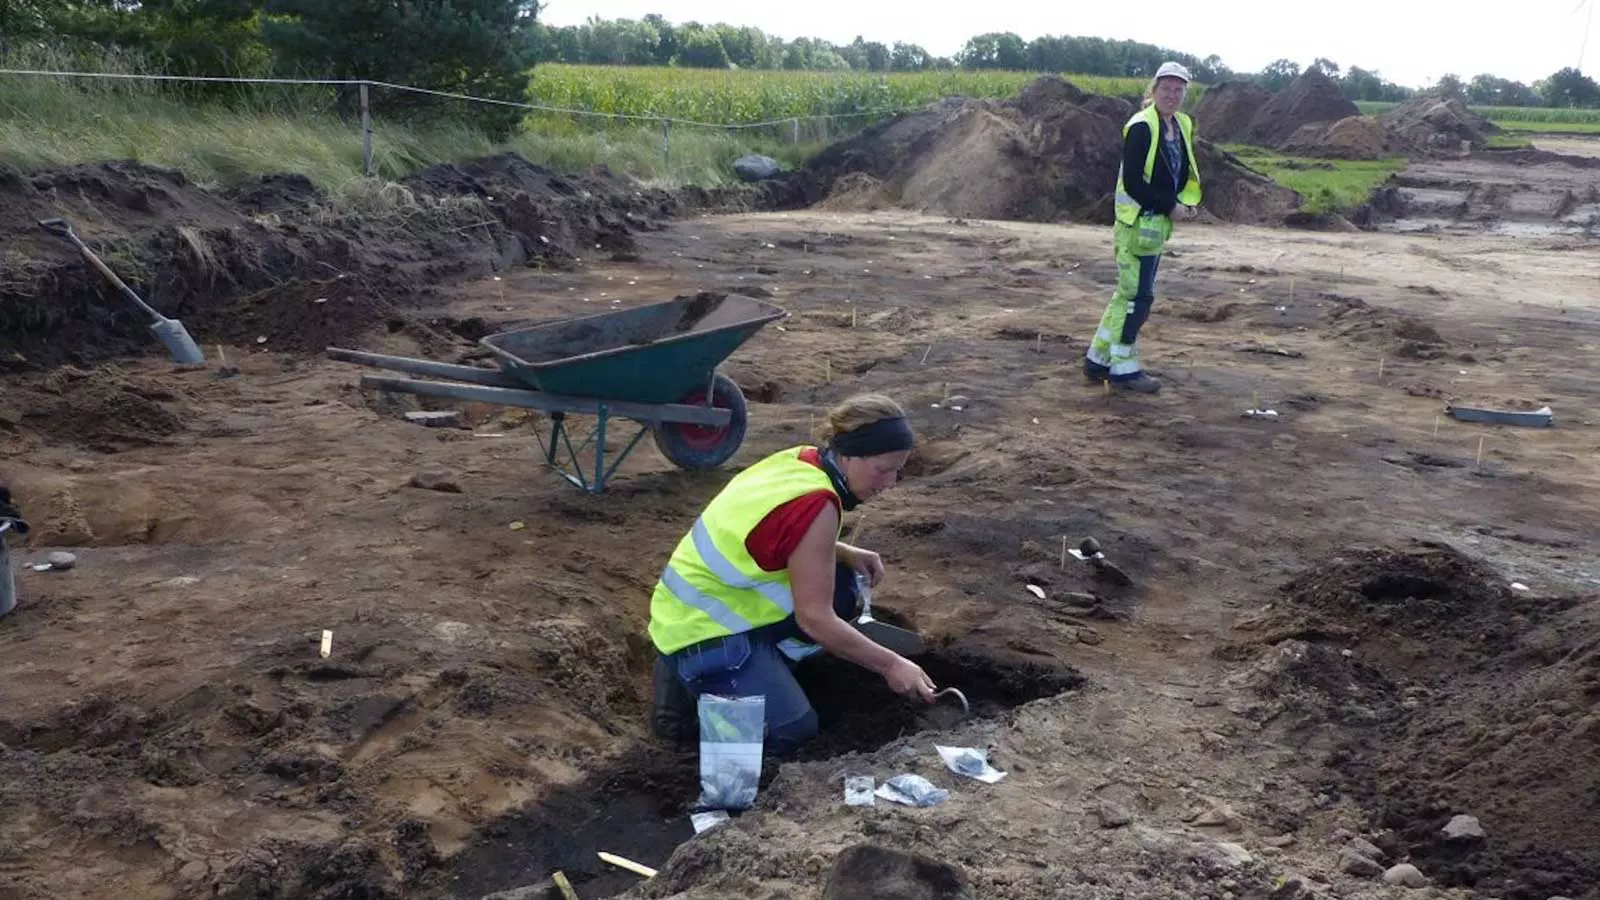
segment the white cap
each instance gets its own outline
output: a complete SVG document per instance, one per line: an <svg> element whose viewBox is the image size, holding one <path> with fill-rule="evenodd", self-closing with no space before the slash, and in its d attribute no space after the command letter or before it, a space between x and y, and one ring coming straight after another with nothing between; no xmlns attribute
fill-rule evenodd
<svg viewBox="0 0 1600 900"><path fill-rule="evenodd" d="M1177 77L1187 83L1193 80L1187 68L1176 62L1170 61L1161 65L1155 74L1156 79L1164 77Z"/></svg>

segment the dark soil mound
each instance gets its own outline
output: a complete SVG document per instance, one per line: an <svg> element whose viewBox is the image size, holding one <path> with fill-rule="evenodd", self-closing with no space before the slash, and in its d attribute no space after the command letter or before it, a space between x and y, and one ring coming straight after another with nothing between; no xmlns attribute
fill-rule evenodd
<svg viewBox="0 0 1600 900"><path fill-rule="evenodd" d="M1440 887L1470 887L1507 900L1546 900L1554 895L1593 899L1600 877L1600 715L1592 711L1600 692L1600 597L1530 599L1513 592L1490 566L1444 545L1424 543L1400 548L1352 550L1313 567L1282 587L1288 603L1256 627L1261 642L1274 644L1228 681L1235 711L1263 723L1285 715L1285 724L1300 734L1321 734L1330 721L1341 729L1327 762L1340 777L1328 789L1347 791L1369 811L1373 829L1396 858L1408 858ZM1441 829L1456 814L1478 817L1484 838L1450 839Z"/></svg>
<svg viewBox="0 0 1600 900"><path fill-rule="evenodd" d="M444 340L418 324L411 311L426 306L439 283L522 265L567 266L589 255L629 250L633 235L686 208L761 208L795 203L796 181L681 194L647 188L602 170L568 176L528 162L512 153L459 164L435 166L397 183L372 182L334 201L300 175L270 175L221 193L202 189L177 172L122 160L26 174L0 169L0 241L8 250L0 259L0 373L161 351L143 314L91 269L69 242L38 227L41 219L65 217L93 250L146 301L165 315L179 319L201 344L246 343L276 350L316 352L331 343L350 343L375 326L416 329L423 341Z"/></svg>
<svg viewBox="0 0 1600 900"><path fill-rule="evenodd" d="M1273 96L1259 108L1241 138L1243 142L1266 147L1278 147L1307 124L1329 123L1351 116L1360 115L1360 111L1353 102L1344 97L1338 84L1317 69L1309 69L1296 78L1288 87Z"/></svg>
<svg viewBox="0 0 1600 900"><path fill-rule="evenodd" d="M1459 153L1464 146L1470 149L1484 149L1489 135L1501 133L1500 128L1472 111L1460 99L1431 96L1418 96L1380 115L1379 120L1401 145L1414 152L1421 153L1438 152Z"/></svg>
<svg viewBox="0 0 1600 900"><path fill-rule="evenodd" d="M1372 813L1375 826L1392 832L1420 868L1442 886L1469 886L1507 900L1544 900L1555 895L1591 899L1600 893L1600 715L1593 712L1600 690L1600 598L1590 597L1522 634L1512 647L1472 677L1445 678L1414 689L1406 721L1351 740L1334 761ZM1458 813L1477 817L1486 835L1481 839L1449 839L1441 828Z"/></svg>
<svg viewBox="0 0 1600 900"><path fill-rule="evenodd" d="M1227 81L1207 89L1196 108L1194 116L1198 133L1209 140L1222 143L1232 143L1243 139L1260 108L1272 98L1271 92L1249 81Z"/></svg>
<svg viewBox="0 0 1600 900"><path fill-rule="evenodd" d="M1058 78L1048 77L1034 80L1013 100L946 99L877 125L822 151L806 168L816 182L807 189L824 191L830 208L847 209L854 203L897 206L962 217L1044 221L1110 222L1116 174L1120 160L1121 128L1135 107L1121 99L1089 95ZM1197 148L1205 191L1204 208L1221 219L1259 224L1280 222L1299 206L1299 195L1254 172L1203 139ZM863 190L862 174L870 178L871 190Z"/></svg>
<svg viewBox="0 0 1600 900"><path fill-rule="evenodd" d="M1517 619L1519 603L1505 579L1490 567L1444 544L1421 543L1408 547L1353 550L1318 565L1285 584L1281 590L1296 610L1331 633L1343 630L1362 645L1372 644L1372 649L1360 651L1413 671L1458 665L1504 652L1516 639L1524 622ZM1411 662L1412 650L1427 646L1427 655Z"/></svg>

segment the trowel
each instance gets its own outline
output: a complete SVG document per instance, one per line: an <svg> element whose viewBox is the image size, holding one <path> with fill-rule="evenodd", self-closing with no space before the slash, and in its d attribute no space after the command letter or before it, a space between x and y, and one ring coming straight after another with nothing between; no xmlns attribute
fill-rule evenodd
<svg viewBox="0 0 1600 900"><path fill-rule="evenodd" d="M1134 583L1129 576L1106 558L1097 540L1091 536L1085 538L1078 548L1068 551L1076 558L1090 563L1096 575L1120 586L1130 586Z"/></svg>
<svg viewBox="0 0 1600 900"><path fill-rule="evenodd" d="M857 591L862 601L862 611L853 624L857 630L877 644L904 656L920 655L925 651L925 643L920 635L915 632L893 626L875 619L871 611L871 589L867 576L857 573L856 578Z"/></svg>

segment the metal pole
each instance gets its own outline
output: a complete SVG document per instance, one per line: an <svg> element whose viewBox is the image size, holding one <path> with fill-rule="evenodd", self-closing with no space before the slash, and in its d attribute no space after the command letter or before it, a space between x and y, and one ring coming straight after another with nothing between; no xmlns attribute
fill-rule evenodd
<svg viewBox="0 0 1600 900"><path fill-rule="evenodd" d="M364 81L359 85L360 95L362 131L363 137L363 173L365 177L371 177L373 173L372 158L372 137L369 95L369 83Z"/></svg>
<svg viewBox="0 0 1600 900"><path fill-rule="evenodd" d="M663 150L664 165L670 167L670 121L662 120Z"/></svg>
<svg viewBox="0 0 1600 900"><path fill-rule="evenodd" d="M792 121L792 132L793 138L792 143L797 144L800 142L800 126L799 119L797 118Z"/></svg>

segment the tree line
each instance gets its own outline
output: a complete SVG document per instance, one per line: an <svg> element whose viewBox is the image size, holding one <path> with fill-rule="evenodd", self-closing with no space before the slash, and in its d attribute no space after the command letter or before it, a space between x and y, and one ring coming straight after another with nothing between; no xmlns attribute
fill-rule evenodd
<svg viewBox="0 0 1600 900"><path fill-rule="evenodd" d="M1281 58L1257 72L1234 72L1215 54L1203 57L1146 43L1083 36L1047 35L1028 40L1008 31L973 35L953 57L939 57L912 43L856 40L843 46L814 38L784 39L747 26L669 21L659 14L636 20L592 18L580 25L553 27L538 21L539 0L0 0L0 52L41 39L73 45L134 51L163 73L184 75L309 76L393 82L505 100L523 100L529 71L537 62L714 68L904 72L956 68L1009 70L1143 78L1169 58L1187 65L1202 84L1244 79L1278 91L1302 72L1299 63ZM1483 73L1468 80L1448 74L1426 90L1482 105L1600 107L1600 84L1569 67L1530 85ZM1332 77L1351 100L1403 101L1417 91L1384 79L1378 72L1318 58L1309 65ZM386 113L448 108L418 96L387 92L375 104ZM501 134L513 126L519 114L510 108L480 108L464 113Z"/></svg>

